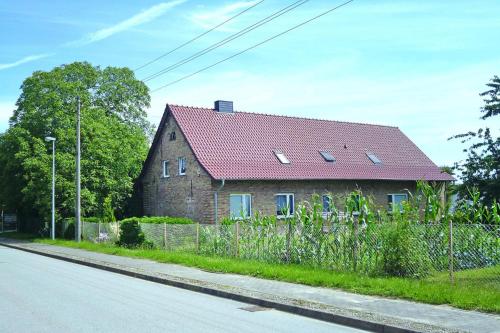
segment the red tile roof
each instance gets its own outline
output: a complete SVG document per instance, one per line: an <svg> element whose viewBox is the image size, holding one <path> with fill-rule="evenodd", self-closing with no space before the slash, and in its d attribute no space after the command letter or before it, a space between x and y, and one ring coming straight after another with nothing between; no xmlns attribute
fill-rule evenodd
<svg viewBox="0 0 500 333"><path fill-rule="evenodd" d="M170 112L180 127L195 155L201 164L214 179L324 179L389 180L454 180L451 176L441 171L415 144L396 127L311 119L241 112L227 113L217 112L213 109L167 105L166 112ZM283 152L291 164L281 164L273 152L277 150ZM329 151L337 161L326 162L318 151ZM366 156L368 152L373 153L383 162L377 166Z"/></svg>

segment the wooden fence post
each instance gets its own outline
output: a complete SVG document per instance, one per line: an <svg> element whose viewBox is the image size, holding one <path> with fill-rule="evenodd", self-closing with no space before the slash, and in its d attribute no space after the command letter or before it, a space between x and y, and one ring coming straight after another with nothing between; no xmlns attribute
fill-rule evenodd
<svg viewBox="0 0 500 333"><path fill-rule="evenodd" d="M286 262L289 263L290 263L291 257L290 249L291 245L291 236L292 230L291 221L290 221L287 219L288 228L286 236ZM274 227L277 228L277 226Z"/></svg>
<svg viewBox="0 0 500 333"><path fill-rule="evenodd" d="M448 248L449 256L449 275L450 283L453 284L454 282L454 274L453 269L454 271L453 262L454 257L453 250L453 226L452 219L450 219L449 222L449 245L448 243L449 250Z"/></svg>
<svg viewBox="0 0 500 333"><path fill-rule="evenodd" d="M164 223L164 231L163 235L164 245L165 251L167 248L167 223Z"/></svg>
<svg viewBox="0 0 500 333"><path fill-rule="evenodd" d="M359 217L359 213L354 211L353 216L353 264L353 268L355 273L357 271L358 251L358 233Z"/></svg>
<svg viewBox="0 0 500 333"><path fill-rule="evenodd" d="M196 223L196 253L199 254L200 245L199 242L199 232L200 224L198 223Z"/></svg>
<svg viewBox="0 0 500 333"><path fill-rule="evenodd" d="M236 221L235 239L235 256L238 257L239 257L239 238L240 230L239 221Z"/></svg>
<svg viewBox="0 0 500 333"><path fill-rule="evenodd" d="M99 220L98 225L98 229L97 238L97 242L100 242L101 238L100 239L101 231L101 223Z"/></svg>

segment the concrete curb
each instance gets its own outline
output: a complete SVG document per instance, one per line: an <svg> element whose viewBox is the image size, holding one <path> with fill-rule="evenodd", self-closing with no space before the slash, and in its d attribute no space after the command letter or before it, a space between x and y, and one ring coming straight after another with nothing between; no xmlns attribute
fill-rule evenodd
<svg viewBox="0 0 500 333"><path fill-rule="evenodd" d="M230 299L241 302L274 309L310 318L379 333L422 333L427 331L417 330L395 326L347 316L305 307L283 303L272 300L254 297L235 292L218 289L176 280L162 276L157 276L145 273L137 270L127 269L98 262L98 261L87 260L44 251L40 251L32 248L6 243L0 239L0 245L10 248L69 262L120 274L153 282L197 292L219 297Z"/></svg>

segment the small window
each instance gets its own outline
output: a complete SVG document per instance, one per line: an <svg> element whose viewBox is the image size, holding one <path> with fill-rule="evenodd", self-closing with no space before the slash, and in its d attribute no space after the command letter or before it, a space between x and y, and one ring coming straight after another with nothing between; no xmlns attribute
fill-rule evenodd
<svg viewBox="0 0 500 333"><path fill-rule="evenodd" d="M330 153L326 151L320 151L320 153L325 160L325 161L330 162L335 162L336 160L331 153Z"/></svg>
<svg viewBox="0 0 500 333"><path fill-rule="evenodd" d="M171 175L169 175L168 161L163 161L163 178L167 178Z"/></svg>
<svg viewBox="0 0 500 333"><path fill-rule="evenodd" d="M243 219L251 217L251 194L230 194L230 217L234 219Z"/></svg>
<svg viewBox="0 0 500 333"><path fill-rule="evenodd" d="M279 151L274 151L275 154L279 161L283 164L290 164L290 162L283 152Z"/></svg>
<svg viewBox="0 0 500 333"><path fill-rule="evenodd" d="M175 141L176 139L176 132L174 131L172 131L169 136L169 140L171 141Z"/></svg>
<svg viewBox="0 0 500 333"><path fill-rule="evenodd" d="M376 165L378 165L382 164L381 160L373 153L366 153L366 154L371 161Z"/></svg>
<svg viewBox="0 0 500 333"><path fill-rule="evenodd" d="M294 213L294 194L278 194L275 196L276 200L276 211L277 217L289 217L293 215Z"/></svg>
<svg viewBox="0 0 500 333"><path fill-rule="evenodd" d="M408 201L408 195L406 194L389 194L388 197L388 210L393 212L397 210L395 209L399 209L399 211L402 211L402 203Z"/></svg>
<svg viewBox="0 0 500 333"><path fill-rule="evenodd" d="M178 174L181 175L185 175L186 173L186 159L185 157L182 157L178 158Z"/></svg>
<svg viewBox="0 0 500 333"><path fill-rule="evenodd" d="M323 213L330 213L332 210L332 203L331 196L327 195L323 195L322 197L323 209Z"/></svg>

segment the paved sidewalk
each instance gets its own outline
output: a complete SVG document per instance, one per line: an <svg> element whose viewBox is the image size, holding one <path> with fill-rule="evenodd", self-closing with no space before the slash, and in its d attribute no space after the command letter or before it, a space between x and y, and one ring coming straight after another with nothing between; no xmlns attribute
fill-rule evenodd
<svg viewBox="0 0 500 333"><path fill-rule="evenodd" d="M232 274L213 273L173 264L164 264L142 259L135 259L37 243L28 243L14 240L0 239L0 244L13 246L58 257L63 257L71 261L120 272L126 271L141 278L150 277L155 281L230 298L243 300L247 298L252 302L256 299L271 303L283 304L283 310L287 311L287 306L296 313L317 317L317 313L330 314L329 318L326 314L323 319L380 332L478 332L487 333L500 332L500 316L472 311L459 310L448 306L436 306L401 300L355 294L332 289L307 286Z"/></svg>

